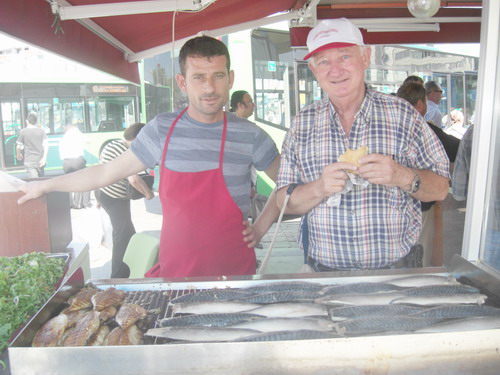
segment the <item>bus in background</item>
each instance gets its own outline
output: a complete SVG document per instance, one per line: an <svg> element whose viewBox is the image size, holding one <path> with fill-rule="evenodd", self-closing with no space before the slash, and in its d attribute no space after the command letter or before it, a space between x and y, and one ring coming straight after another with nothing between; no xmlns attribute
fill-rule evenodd
<svg viewBox="0 0 500 375"><path fill-rule="evenodd" d="M62 173L62 161L59 155L59 143L64 133L64 126L68 123L77 123L86 140L85 158L88 165L97 164L100 152L105 145L112 140L122 138L124 129L130 125L139 121L139 101L140 87L131 84L103 83L3 83L0 87L0 166L2 170L15 173L20 173L24 172L23 162L16 159L16 141L21 128L25 126L25 119L30 112L36 113L38 117L38 125L47 132L49 143L49 149L45 171L49 174Z"/></svg>

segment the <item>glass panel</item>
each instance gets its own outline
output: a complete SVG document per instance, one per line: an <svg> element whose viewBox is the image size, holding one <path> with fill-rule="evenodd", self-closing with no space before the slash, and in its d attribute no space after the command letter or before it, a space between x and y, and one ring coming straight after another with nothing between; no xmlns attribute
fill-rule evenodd
<svg viewBox="0 0 500 375"><path fill-rule="evenodd" d="M53 120L52 99L27 99L27 107L28 113L33 112L37 114L38 118L38 126L45 130L46 133L50 133L53 132Z"/></svg>
<svg viewBox="0 0 500 375"><path fill-rule="evenodd" d="M15 167L20 163L22 166L22 162L17 161L16 156L16 142L18 134L22 127L21 112L21 107L20 102L5 101L0 103L0 116L2 127L2 135L1 139L3 147L0 147L2 151L2 155L0 155L0 160L3 160L2 167Z"/></svg>
<svg viewBox="0 0 500 375"><path fill-rule="evenodd" d="M313 103L315 101L323 99L323 93L316 80L313 74L306 63L299 63L297 67L298 83L298 98L299 110L303 109L306 106Z"/></svg>
<svg viewBox="0 0 500 375"><path fill-rule="evenodd" d="M90 128L92 132L104 132L119 131L124 129L135 122L135 114L134 97L99 97L89 99L89 118Z"/></svg>
<svg viewBox="0 0 500 375"><path fill-rule="evenodd" d="M441 87L443 91L442 98L438 106L440 111L443 116L443 126L449 127L450 123L447 122L448 118L446 115L450 111L448 110L449 106L448 77L448 75L440 74L434 74L433 80L438 83Z"/></svg>
<svg viewBox="0 0 500 375"><path fill-rule="evenodd" d="M500 271L500 106L494 106L493 121L493 126L491 136L490 157L491 173L488 174L489 181L487 183L488 187L485 221L486 240L482 256L483 260ZM500 101L500 67L497 62L497 74L496 72L497 81L495 87L495 96L493 103Z"/></svg>
<svg viewBox="0 0 500 375"><path fill-rule="evenodd" d="M475 116L476 101L477 83L477 74L466 74L465 77L465 113L464 111L466 125L470 125L474 124Z"/></svg>
<svg viewBox="0 0 500 375"><path fill-rule="evenodd" d="M293 56L290 46L289 36L288 33L258 30L252 34L252 47L254 78L255 104L256 104L255 116L256 120L281 127L289 127L290 120L296 113L294 101Z"/></svg>

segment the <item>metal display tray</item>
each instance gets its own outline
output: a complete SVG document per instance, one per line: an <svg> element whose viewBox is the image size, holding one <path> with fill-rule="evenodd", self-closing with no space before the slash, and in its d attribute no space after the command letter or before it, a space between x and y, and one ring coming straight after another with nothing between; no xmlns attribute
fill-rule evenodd
<svg viewBox="0 0 500 375"><path fill-rule="evenodd" d="M75 375L142 374L168 375L173 374L356 374L497 374L500 363L500 329L446 333L385 335L314 340L255 342L157 344L132 346L71 347L31 348L29 344L36 331L60 306L62 301L83 286L83 281L71 277L48 304L39 312L8 350L12 375L27 374L71 374ZM126 291L130 294L148 291L157 291L170 296L187 290L198 289L253 286L271 281L311 281L325 284L382 281L399 276L418 274L449 275L450 270L442 268L423 268L419 269L340 272L313 274L291 274L222 278L179 280L155 279L124 279L92 280L92 284L101 290L112 287ZM498 279L461 258L455 261L456 273L451 272L456 278L465 277L476 282L483 281L482 286L492 293L500 290Z"/></svg>

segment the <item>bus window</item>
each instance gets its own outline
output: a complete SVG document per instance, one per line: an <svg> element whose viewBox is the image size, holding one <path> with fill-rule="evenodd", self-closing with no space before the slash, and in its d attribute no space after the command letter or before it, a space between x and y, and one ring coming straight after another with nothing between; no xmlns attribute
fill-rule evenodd
<svg viewBox="0 0 500 375"><path fill-rule="evenodd" d="M135 99L134 97L98 97L89 99L89 112L90 130L93 132L106 132L119 131L123 130L135 122L136 116L134 103Z"/></svg>
<svg viewBox="0 0 500 375"><path fill-rule="evenodd" d="M0 157L0 166L3 168L15 167L19 163L16 158L16 143L17 137L22 127L21 112L21 106L20 102L6 100L0 103L0 120L2 132L0 139L3 145L0 149L3 151Z"/></svg>

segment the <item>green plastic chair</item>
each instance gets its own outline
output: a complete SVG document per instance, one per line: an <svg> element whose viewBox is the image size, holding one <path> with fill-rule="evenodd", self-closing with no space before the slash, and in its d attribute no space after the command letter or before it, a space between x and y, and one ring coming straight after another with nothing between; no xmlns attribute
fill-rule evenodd
<svg viewBox="0 0 500 375"><path fill-rule="evenodd" d="M127 264L130 270L129 278L144 278L144 274L153 266L157 263L158 259L159 245L159 238L155 236L144 233L136 233L131 238L124 255L123 262Z"/></svg>

